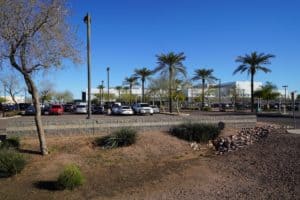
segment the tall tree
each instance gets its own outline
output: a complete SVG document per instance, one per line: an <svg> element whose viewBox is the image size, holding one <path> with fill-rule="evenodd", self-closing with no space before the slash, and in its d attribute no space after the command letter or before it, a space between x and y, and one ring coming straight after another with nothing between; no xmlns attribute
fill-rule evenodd
<svg viewBox="0 0 300 200"><path fill-rule="evenodd" d="M115 88L118 92L118 97L120 100L121 96L121 90L123 89L122 86L116 86Z"/></svg>
<svg viewBox="0 0 300 200"><path fill-rule="evenodd" d="M259 97L265 100L266 100L267 109L269 109L270 108L269 101L277 98L281 95L280 94L277 90L277 89L276 85L275 85L270 82L266 82L266 83L261 89L254 91L254 95L255 97Z"/></svg>
<svg viewBox="0 0 300 200"><path fill-rule="evenodd" d="M124 83L125 85L129 85L130 96L129 101L130 106L132 102L132 88L134 85L138 85L137 81L137 77L133 76L129 77L126 77Z"/></svg>
<svg viewBox="0 0 300 200"><path fill-rule="evenodd" d="M43 125L42 124L38 90L34 81L32 75L39 71L46 72L53 67L60 67L63 59L67 58L75 62L79 60L77 42L75 38L74 30L69 26L67 18L69 13L64 0L53 0L49 1L41 0L36 0L32 1L24 0L13 1L9 0L1 0L0 11L0 22L1 26L0 33L0 59L8 59L12 67L18 71L24 78L29 93L32 97L36 112L35 119L40 146L40 150L43 155L48 154Z"/></svg>
<svg viewBox="0 0 300 200"><path fill-rule="evenodd" d="M175 76L178 74L182 74L182 75L186 76L186 68L183 64L183 62L185 59L186 58L183 52L177 54L173 52L169 52L171 53L157 55L157 60L158 65L154 71L155 72L159 72L160 70L163 75L166 74L169 76L169 81L168 85L169 89L169 111L171 114L172 110L172 85L174 85Z"/></svg>
<svg viewBox="0 0 300 200"><path fill-rule="evenodd" d="M133 75L141 79L142 85L142 101L145 102L145 97L144 88L146 79L153 74L153 71L150 70L144 67L144 68L139 69L135 69L135 75Z"/></svg>
<svg viewBox="0 0 300 200"><path fill-rule="evenodd" d="M241 63L235 70L233 73L234 74L238 73L238 72L242 73L246 71L248 72L248 76L250 73L251 79L251 112L255 111L254 110L254 77L257 71L262 71L266 73L271 72L271 70L263 66L263 65L270 64L270 59L275 57L275 56L271 54L268 54L253 52L249 55L250 54L246 54L243 56L238 56L236 60L236 62Z"/></svg>
<svg viewBox="0 0 300 200"><path fill-rule="evenodd" d="M67 90L66 90L62 92L58 92L54 93L54 97L57 102L59 103L63 103L72 102L73 100L73 96L72 92L71 92Z"/></svg>
<svg viewBox="0 0 300 200"><path fill-rule="evenodd" d="M211 83L215 81L216 79L217 81L217 78L213 76L213 71L215 70L211 69L196 69L193 77L192 80L196 81L197 80L201 80L202 82L202 95L201 93L202 101L202 109L204 108L205 104L204 100L205 96L204 90L205 86L205 82Z"/></svg>
<svg viewBox="0 0 300 200"><path fill-rule="evenodd" d="M164 113L165 111L165 110L163 102L164 99L168 98L168 81L163 77L157 77L159 78L152 79L150 80L149 87L148 86L149 90L148 91L154 98L157 97L159 98L160 106L161 109Z"/></svg>

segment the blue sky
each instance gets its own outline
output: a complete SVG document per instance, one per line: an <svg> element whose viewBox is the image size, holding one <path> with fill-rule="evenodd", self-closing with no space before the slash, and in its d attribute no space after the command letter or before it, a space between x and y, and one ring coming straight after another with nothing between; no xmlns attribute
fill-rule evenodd
<svg viewBox="0 0 300 200"><path fill-rule="evenodd" d="M84 50L86 42L86 27L82 19L88 11L91 15L92 19L91 49L92 53L92 87L99 85L103 79L106 84L106 66L111 67L111 86L121 85L125 77L132 75L135 68L147 67L151 69L156 67L156 54L173 51L178 52L184 52L187 58L184 63L187 68L189 76L193 75L195 68L213 68L215 76L225 82L237 80L249 80L247 74L232 75L233 70L239 65L234 61L237 56L254 51L276 54L276 58L272 60L272 64L268 66L273 72L269 74L258 73L255 79L262 82L271 81L281 88L282 85L288 85L290 90L300 90L300 1L295 0L181 0L71 0L68 3L72 12L70 19L71 23L78 28L78 37L82 41ZM80 98L81 92L87 87L86 62L76 66L65 61L65 66L63 70L56 71L43 78L55 82L57 90L71 90L76 98ZM82 51L83 58L87 52Z"/></svg>

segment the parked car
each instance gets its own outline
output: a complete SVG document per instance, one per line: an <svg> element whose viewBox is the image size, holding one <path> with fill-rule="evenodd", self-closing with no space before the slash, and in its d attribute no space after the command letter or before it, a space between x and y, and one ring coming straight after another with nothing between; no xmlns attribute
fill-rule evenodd
<svg viewBox="0 0 300 200"><path fill-rule="evenodd" d="M119 114L119 110L121 106L117 104L113 104L115 105L112 105L111 110L111 114L115 115Z"/></svg>
<svg viewBox="0 0 300 200"><path fill-rule="evenodd" d="M103 114L104 112L104 107L102 106L93 106L92 109L92 114Z"/></svg>
<svg viewBox="0 0 300 200"><path fill-rule="evenodd" d="M25 115L35 115L36 114L36 110L34 106L32 105L30 105L25 111Z"/></svg>
<svg viewBox="0 0 300 200"><path fill-rule="evenodd" d="M63 114L64 110L62 105L52 105L50 109L50 113L48 114L54 114L59 115Z"/></svg>
<svg viewBox="0 0 300 200"><path fill-rule="evenodd" d="M153 105L149 106L153 109L153 113L160 113L160 110L157 105Z"/></svg>
<svg viewBox="0 0 300 200"><path fill-rule="evenodd" d="M72 104L65 104L63 105L64 111L65 112L73 112L74 110L74 105Z"/></svg>
<svg viewBox="0 0 300 200"><path fill-rule="evenodd" d="M129 106L119 106L118 109L118 114L123 115L133 115L134 113L131 107Z"/></svg>
<svg viewBox="0 0 300 200"><path fill-rule="evenodd" d="M77 114L86 114L87 112L87 105L86 105L78 104L80 105L76 105L75 112Z"/></svg>
<svg viewBox="0 0 300 200"><path fill-rule="evenodd" d="M148 103L137 103L133 105L132 108L135 114L148 114L153 115L154 111L153 110Z"/></svg>

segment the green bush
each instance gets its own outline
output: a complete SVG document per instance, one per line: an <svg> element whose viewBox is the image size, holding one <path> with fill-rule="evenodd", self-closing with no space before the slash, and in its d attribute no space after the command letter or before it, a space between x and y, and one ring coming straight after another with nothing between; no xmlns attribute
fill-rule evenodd
<svg viewBox="0 0 300 200"><path fill-rule="evenodd" d="M84 177L81 172L79 168L75 165L74 164L70 164L65 167L64 170L59 176L57 180L57 183L58 189L68 189L72 190L77 187L83 184L84 182Z"/></svg>
<svg viewBox="0 0 300 200"><path fill-rule="evenodd" d="M207 142L214 139L219 135L220 131L220 130L217 125L210 124L192 123L187 123L172 127L170 130L170 134L179 138L182 139L189 141L202 142Z"/></svg>
<svg viewBox="0 0 300 200"><path fill-rule="evenodd" d="M15 110L13 111L9 111L4 113L4 116L7 117L12 117L17 115L21 113L20 112Z"/></svg>
<svg viewBox="0 0 300 200"><path fill-rule="evenodd" d="M8 138L4 140L0 143L0 149L8 149L10 148L19 149L20 145L20 141L19 137L10 137L12 138Z"/></svg>
<svg viewBox="0 0 300 200"><path fill-rule="evenodd" d="M131 129L127 128L123 128L119 130L118 130L107 136L105 136L101 138L97 138L96 140L96 144L105 148L114 148L119 147L128 146L135 143L136 139L136 130Z"/></svg>
<svg viewBox="0 0 300 200"><path fill-rule="evenodd" d="M1 150L0 151L0 177L7 177L15 175L23 170L26 164L26 161L22 154L19 153L13 150L5 149Z"/></svg>
<svg viewBox="0 0 300 200"><path fill-rule="evenodd" d="M212 110L211 107L205 107L204 106L203 111L211 111Z"/></svg>

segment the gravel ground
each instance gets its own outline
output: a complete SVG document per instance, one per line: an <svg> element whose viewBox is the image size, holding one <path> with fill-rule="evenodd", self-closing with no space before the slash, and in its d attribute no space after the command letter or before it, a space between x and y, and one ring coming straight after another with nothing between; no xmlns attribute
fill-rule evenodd
<svg viewBox="0 0 300 200"><path fill-rule="evenodd" d="M185 170L178 174L169 176L155 186L151 185L140 188L139 193L130 196L122 195L115 198L117 199L121 198L136 199L300 199L299 187L300 181L300 135L275 133L270 135L267 139L263 140L258 143L246 147L240 150L211 158L190 161Z"/></svg>

